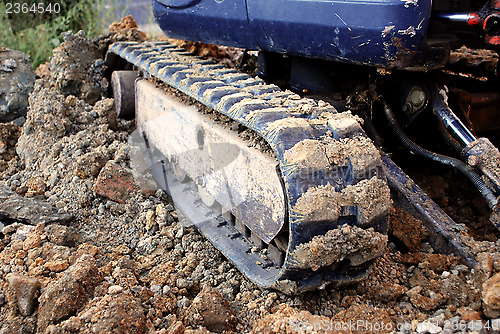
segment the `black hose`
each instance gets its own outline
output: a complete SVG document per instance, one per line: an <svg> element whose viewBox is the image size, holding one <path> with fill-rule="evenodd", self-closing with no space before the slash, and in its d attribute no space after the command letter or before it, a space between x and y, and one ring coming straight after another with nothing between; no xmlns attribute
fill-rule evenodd
<svg viewBox="0 0 500 334"><path fill-rule="evenodd" d="M384 108L384 112L391 128L395 134L404 145L414 153L429 159L455 168L461 172L470 179L486 200L491 209L497 204L497 199L492 192L486 185L477 172L460 160L429 151L421 147L412 141L404 132L400 126L394 114L385 101L383 101Z"/></svg>

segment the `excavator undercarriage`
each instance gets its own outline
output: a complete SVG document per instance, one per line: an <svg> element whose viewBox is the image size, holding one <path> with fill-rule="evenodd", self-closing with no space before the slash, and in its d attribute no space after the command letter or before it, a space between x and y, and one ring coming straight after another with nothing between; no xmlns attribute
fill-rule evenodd
<svg viewBox="0 0 500 334"><path fill-rule="evenodd" d="M429 231L428 243L438 252L457 255L471 268L477 263L465 233L394 161L390 152L405 151L436 164L447 166L461 174L488 209L490 225L500 229L500 152L488 139L476 136L476 132L496 130L500 97L497 70L498 54L483 49L483 58L466 46L449 54L454 38L439 39L438 28L463 24L444 7L436 10L422 3L393 4L396 11L415 10L429 14L413 30L385 27L380 36L380 45L370 39L342 54L343 48L355 46L337 41L340 54L320 48L316 38L311 43L300 40L305 49L284 50L288 37L265 46L280 31L267 14L250 21L250 28L277 29L264 36L243 34L236 44L259 49L257 77L195 55L167 42L117 42L108 49L106 61L110 69L117 113L121 118L135 115L137 129L131 136L132 144L140 148L136 161L137 173L151 171L158 185L170 195L181 213L253 282L262 287L277 289L291 294L324 287L328 283L344 284L360 280L369 273L372 263L386 248L392 207L398 207L423 223ZM165 1L153 1L157 19L164 31L176 31L176 16L170 16L192 6L198 6L198 2L178 8ZM495 50L496 6L486 11L468 13L487 25L485 42ZM350 35L354 30L339 16L337 36ZM179 29L180 38L200 32L187 26ZM367 54L361 46L373 43L374 53ZM369 27L371 35L380 25L375 19ZM206 39L217 42L218 27ZM430 29L427 36L416 33L424 27ZM247 13L259 6L249 1ZM200 7L200 17L211 11ZM245 51L242 63L251 56ZM437 142L431 133L441 136ZM313 1L319 7L326 3ZM477 56L471 63L471 53ZM418 44L418 51L410 51Z"/></svg>

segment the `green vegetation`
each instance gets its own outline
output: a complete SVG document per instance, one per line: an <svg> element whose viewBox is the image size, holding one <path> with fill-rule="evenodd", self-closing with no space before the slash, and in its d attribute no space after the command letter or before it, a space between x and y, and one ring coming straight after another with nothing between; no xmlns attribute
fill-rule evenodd
<svg viewBox="0 0 500 334"><path fill-rule="evenodd" d="M103 6L100 1L80 0L70 8L62 11L67 14L58 17L43 24L35 27L16 32L11 29L11 24L7 18L5 4L0 0L0 46L18 50L30 55L33 68L39 67L38 65L47 61L52 54L52 49L57 46L62 40L61 33L70 30L74 32L81 30L85 31L88 37L92 37L96 36L102 32L103 28L99 14L99 9Z"/></svg>

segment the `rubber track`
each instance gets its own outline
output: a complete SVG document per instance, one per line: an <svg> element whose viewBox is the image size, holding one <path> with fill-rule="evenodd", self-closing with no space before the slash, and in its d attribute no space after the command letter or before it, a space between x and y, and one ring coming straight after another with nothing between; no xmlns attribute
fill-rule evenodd
<svg viewBox="0 0 500 334"><path fill-rule="evenodd" d="M314 289L331 282L344 283L358 280L366 274L367 270L366 266L344 270L332 270L332 268L322 268L316 271L297 269L289 255L298 245L309 242L314 235L322 234L343 224L360 225L362 208L355 206L342 206L340 217L336 223L314 222L303 221L300 216L293 213L293 207L308 188L329 184L335 186L335 191L340 193L345 188L373 176L373 166L356 165L363 157L353 158L343 167L335 168L333 172L322 174L320 178L305 178L299 175L303 170L317 170L319 166L308 166L307 158L292 166L285 158L285 153L300 142L311 140L318 144L332 138L336 140L354 136L365 136L361 129L353 116L346 113L345 117L349 118L350 122L338 124L348 124L347 128L339 128L317 116L323 113L337 113L335 109L328 104L301 97L289 91L283 91L275 85L270 85L258 78L253 78L236 70L227 68L210 60L205 60L165 42L147 42L140 44L133 42L120 42L112 45L108 51L107 62L112 63L112 58L116 55L183 93L255 131L267 141L274 152L280 166L287 198L289 226L289 247L284 265L270 278L262 279L261 275L247 268L243 270L236 260L226 253L227 257L255 283L265 288L273 288L291 293ZM377 161L375 177L384 179L381 163ZM386 212L380 212L380 219L385 220ZM331 165L325 165L323 170L331 170ZM369 227L372 222L361 227ZM358 179L359 174L366 177ZM223 247L215 245L224 252ZM325 208L316 208L320 212ZM352 152L353 157L358 153ZM278 105L275 101L281 101Z"/></svg>

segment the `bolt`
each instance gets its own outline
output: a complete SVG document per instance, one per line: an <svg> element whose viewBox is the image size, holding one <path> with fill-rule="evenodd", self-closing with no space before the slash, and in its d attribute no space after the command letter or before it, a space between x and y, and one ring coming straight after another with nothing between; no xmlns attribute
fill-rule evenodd
<svg viewBox="0 0 500 334"><path fill-rule="evenodd" d="M204 187L206 185L205 180L203 176L197 176L195 180L196 184L202 187Z"/></svg>
<svg viewBox="0 0 500 334"><path fill-rule="evenodd" d="M467 162L470 166L474 166L473 167L478 165L479 163L480 158L476 155L471 155L467 157Z"/></svg>
<svg viewBox="0 0 500 334"><path fill-rule="evenodd" d="M411 104L409 103L405 103L402 107L403 112L410 114L411 114L413 110L411 109L413 109Z"/></svg>

